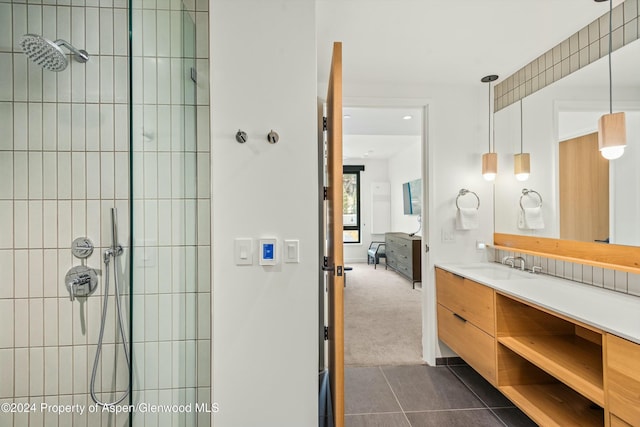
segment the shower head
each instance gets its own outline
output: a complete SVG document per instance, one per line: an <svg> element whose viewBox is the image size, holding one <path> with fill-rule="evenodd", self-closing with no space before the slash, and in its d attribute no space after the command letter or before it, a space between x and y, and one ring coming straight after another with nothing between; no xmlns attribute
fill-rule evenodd
<svg viewBox="0 0 640 427"><path fill-rule="evenodd" d="M47 70L57 72L62 71L68 66L68 60L65 54L61 48L63 46L73 53L75 60L81 63L85 63L90 57L86 51L77 49L67 42L60 39L53 42L41 36L33 34L25 34L21 39L20 44L27 57L35 63Z"/></svg>

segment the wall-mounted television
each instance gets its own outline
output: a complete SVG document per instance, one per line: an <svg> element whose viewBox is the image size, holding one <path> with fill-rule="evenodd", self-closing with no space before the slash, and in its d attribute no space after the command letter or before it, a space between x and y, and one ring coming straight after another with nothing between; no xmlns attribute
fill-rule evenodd
<svg viewBox="0 0 640 427"><path fill-rule="evenodd" d="M421 179L417 179L403 184L403 209L405 215L421 215L422 195L422 184Z"/></svg>

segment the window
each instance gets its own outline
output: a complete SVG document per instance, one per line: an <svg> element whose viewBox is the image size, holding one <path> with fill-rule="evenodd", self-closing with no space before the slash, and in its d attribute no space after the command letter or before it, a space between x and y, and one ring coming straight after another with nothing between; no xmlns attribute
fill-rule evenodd
<svg viewBox="0 0 640 427"><path fill-rule="evenodd" d="M343 239L344 243L360 243L361 239L361 223L360 200L360 172L364 170L364 166L343 166Z"/></svg>

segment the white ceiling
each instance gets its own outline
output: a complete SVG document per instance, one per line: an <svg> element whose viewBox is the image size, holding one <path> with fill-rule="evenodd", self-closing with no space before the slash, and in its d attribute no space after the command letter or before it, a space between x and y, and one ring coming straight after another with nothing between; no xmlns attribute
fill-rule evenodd
<svg viewBox="0 0 640 427"><path fill-rule="evenodd" d="M353 85L378 85L394 84L427 86L432 85L481 85L480 78L489 74L497 74L501 77L497 83L608 11L609 3L589 0L317 0L318 82L327 82L333 41L343 42L343 88ZM386 138L345 138L344 157L362 157L363 153L371 151L370 158L394 155L393 149L385 149L382 144L391 134L408 135L415 131L415 127L410 131L397 126L419 125L417 120L396 124L397 116L405 113L391 109L359 109L345 112L353 117L343 120L345 135L386 135ZM614 0L614 7L623 0ZM394 147L403 147L399 141Z"/></svg>

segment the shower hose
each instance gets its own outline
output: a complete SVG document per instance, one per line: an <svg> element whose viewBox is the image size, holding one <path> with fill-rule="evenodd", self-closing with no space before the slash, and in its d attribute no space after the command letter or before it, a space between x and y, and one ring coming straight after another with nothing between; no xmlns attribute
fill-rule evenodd
<svg viewBox="0 0 640 427"><path fill-rule="evenodd" d="M96 395L95 388L95 382L99 360L101 356L108 304L109 276L109 269L111 258L113 256L114 272L113 277L115 292L115 301L118 315L117 319L128 370L129 374L127 380L129 382L131 367L131 362L124 328L124 324L120 299L120 294L118 280L118 257L122 252L122 248L118 246L119 247L107 249L104 253L105 275L105 280L102 315L96 354L92 370L90 385L90 394L94 402L103 407L116 405L123 401L129 393L130 388L129 384L123 394L116 400L112 402L101 402Z"/></svg>

